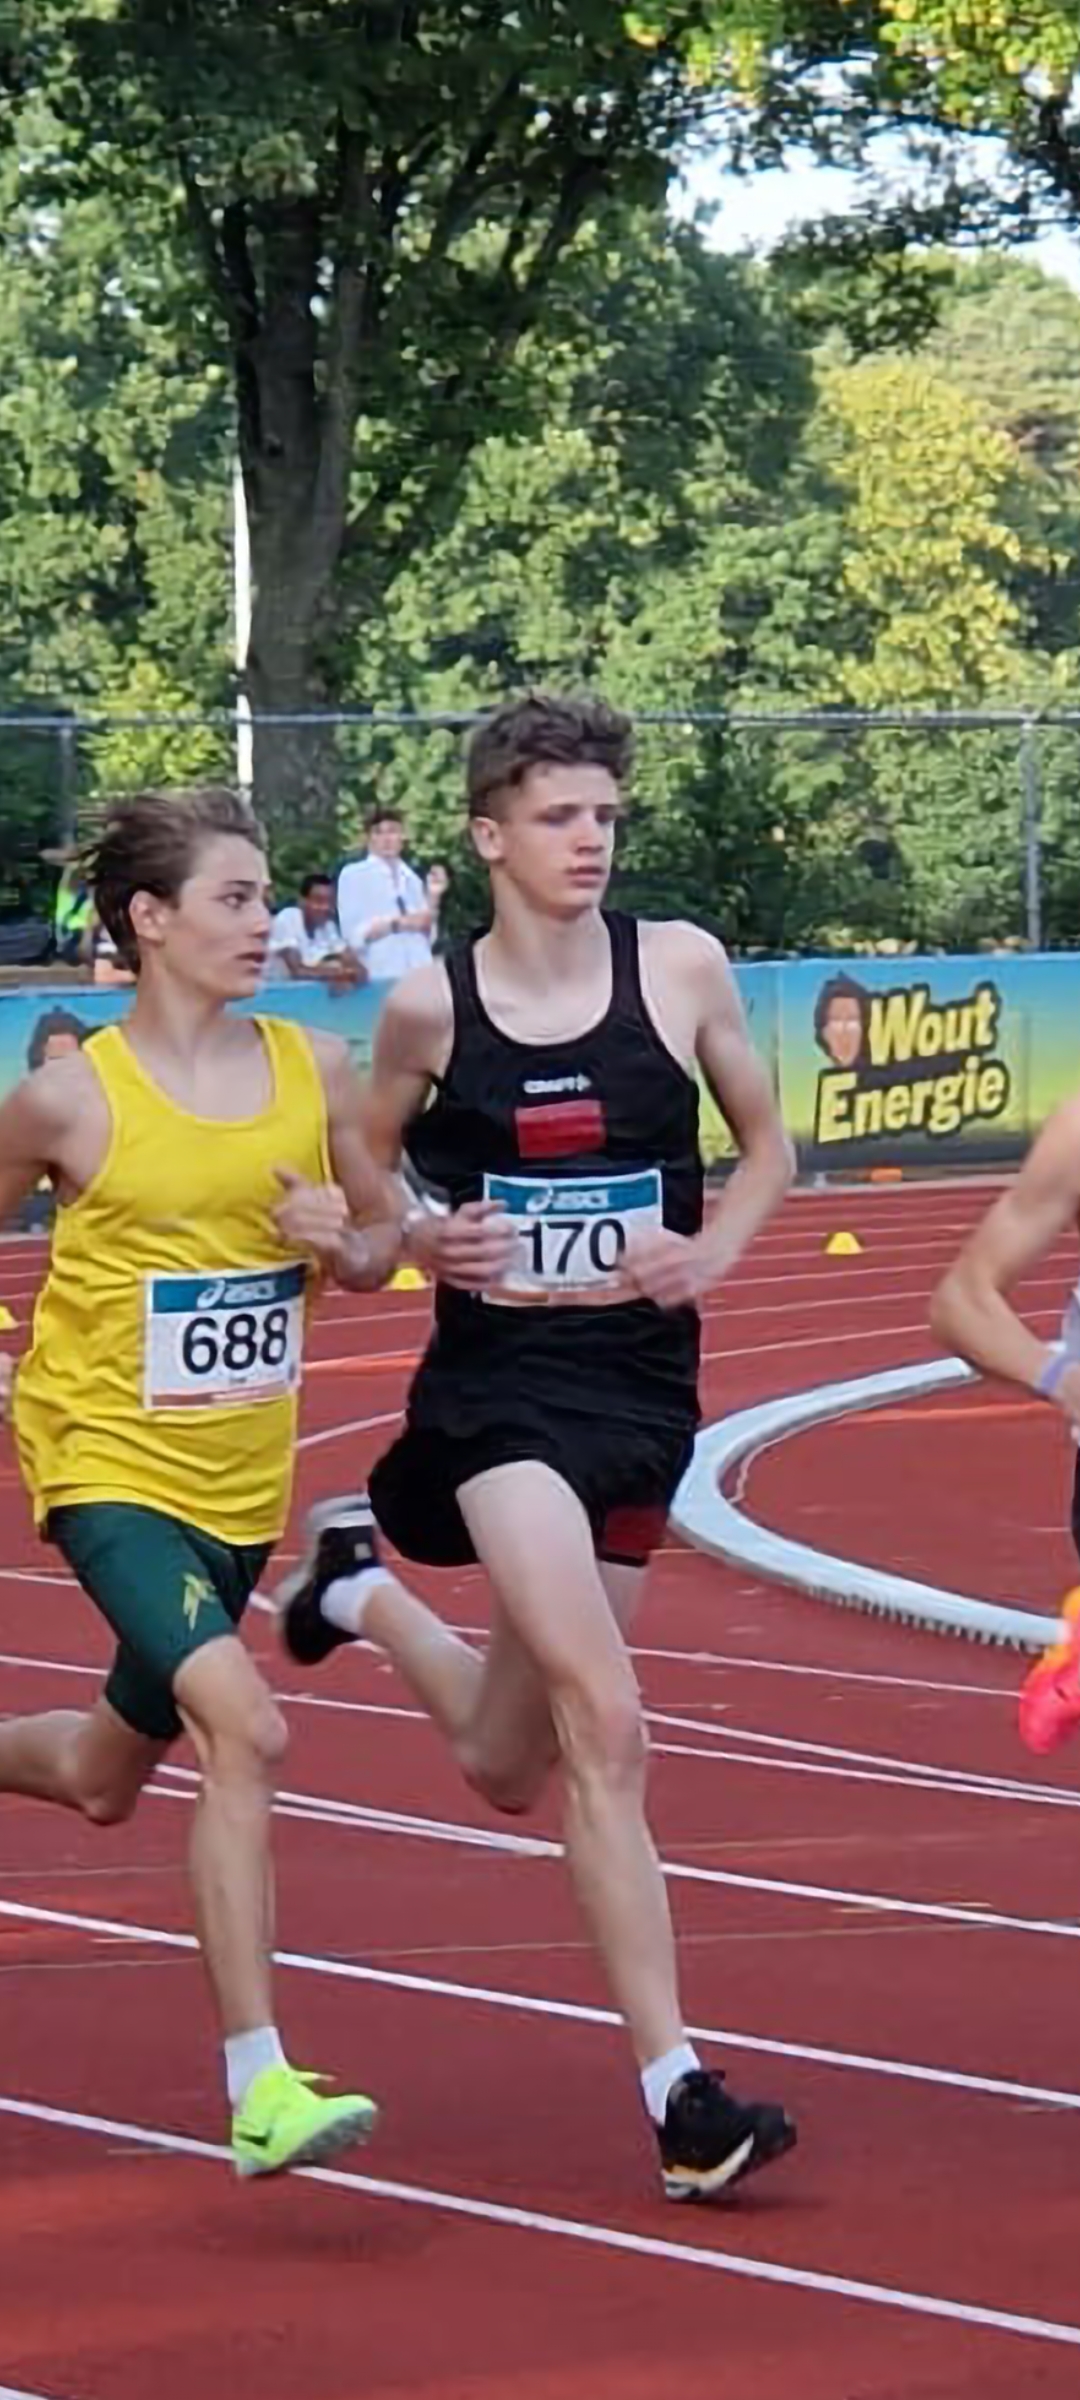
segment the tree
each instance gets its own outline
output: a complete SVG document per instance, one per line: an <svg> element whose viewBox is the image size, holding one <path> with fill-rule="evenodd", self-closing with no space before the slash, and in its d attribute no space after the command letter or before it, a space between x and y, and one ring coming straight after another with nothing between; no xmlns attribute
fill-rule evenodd
<svg viewBox="0 0 1080 2400"><path fill-rule="evenodd" d="M398 707L458 713L528 682L599 686L628 708L667 718L641 727L634 808L622 851L621 890L649 907L710 915L737 938L779 939L799 855L793 814L767 793L722 729L687 723L688 709L721 711L754 643L751 614L783 609L775 560L801 428L813 397L807 362L776 310L767 276L709 252L698 234L642 210L618 234L597 228L583 241L573 299L555 333L530 337L527 366L543 415L539 434L494 433L478 445L463 479L453 525L400 575L372 640L380 690ZM450 851L456 868L456 907L468 917L483 896L460 841L460 778L456 732L395 727L352 730L347 788L359 815L376 795L403 805L423 856ZM806 596L804 678L812 677L811 595ZM789 592L783 671L791 664L796 614ZM784 817L793 840L777 840L778 817Z"/></svg>
<svg viewBox="0 0 1080 2400"><path fill-rule="evenodd" d="M1005 505L1016 474L1016 455L1008 436L982 422L976 407L920 362L884 357L825 372L825 399L847 440L851 494L845 579L867 611L870 638L865 657L851 659L845 673L850 696L862 705L947 703L965 697L971 705L1006 682L1015 665L1022 618L1002 571L1020 561L1022 544Z"/></svg>
<svg viewBox="0 0 1080 2400"><path fill-rule="evenodd" d="M1025 554L1009 584L1025 611L1035 648L1054 657L1078 650L1080 634L1080 300L1065 282L1046 277L1035 265L997 256L974 263L952 264L950 282L924 349L924 358L976 403L986 423L997 427L1010 441L1021 476L1015 488L1020 507L1015 518L1025 534Z"/></svg>
<svg viewBox="0 0 1080 2400"><path fill-rule="evenodd" d="M44 0L16 14L6 70L8 127L39 208L88 189L156 208L169 256L189 263L187 323L204 363L228 360L251 531L256 589L246 689L256 712L282 713L343 696L343 660L359 630L375 624L397 577L451 518L462 472L479 436L530 417L527 377L515 369L525 336L555 308L558 280L583 225L615 196L659 194L679 138L702 101L684 69L681 46L704 12L682 7L676 32L645 44L627 24L617 0L532 0L507 15L493 0L197 0L87 0L80 10ZM272 815L307 802L325 815L327 760L316 743L292 744L280 729L256 750L260 798ZM27 90L38 110L36 150L27 161Z"/></svg>
<svg viewBox="0 0 1080 2400"><path fill-rule="evenodd" d="M0 399L0 710L9 715L220 707L228 701L229 644L220 596L228 588L227 517L221 482L227 420L222 373L203 365L169 317L170 289L153 220L133 204L122 216L103 195L75 196L47 222L27 203L16 157L0 153L0 341L6 371ZM12 844L3 857L11 905L42 901L53 880L37 857L69 814L76 749L53 733L0 729L0 773L6 829L19 814L27 832L15 881ZM84 740L77 755L82 791L153 770L156 763L132 735L125 755ZM189 773L206 764L206 753L173 735L171 769Z"/></svg>

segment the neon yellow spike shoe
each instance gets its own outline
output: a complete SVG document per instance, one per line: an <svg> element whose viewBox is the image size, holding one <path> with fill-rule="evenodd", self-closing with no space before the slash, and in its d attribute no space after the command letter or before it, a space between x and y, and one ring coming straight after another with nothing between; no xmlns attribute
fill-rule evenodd
<svg viewBox="0 0 1080 2400"><path fill-rule="evenodd" d="M268 2067L255 2077L241 2105L233 2112L232 2153L236 2173L243 2178L281 2173L301 2166L322 2163L353 2144L365 2141L373 2130L379 2114L375 2103L365 2095L327 2095L316 2088L330 2079L285 2065Z"/></svg>

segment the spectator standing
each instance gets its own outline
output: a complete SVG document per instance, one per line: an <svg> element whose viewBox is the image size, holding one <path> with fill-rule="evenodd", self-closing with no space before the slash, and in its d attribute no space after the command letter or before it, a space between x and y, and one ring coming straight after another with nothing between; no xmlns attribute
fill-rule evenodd
<svg viewBox="0 0 1080 2400"><path fill-rule="evenodd" d="M438 907L446 882L444 869L433 869L427 885L403 857L404 826L397 811L380 807L368 822L368 854L345 865L338 881L338 915L343 939L352 953L362 959L372 982L396 981L413 968L430 962L437 923Z"/></svg>
<svg viewBox="0 0 1080 2400"><path fill-rule="evenodd" d="M334 888L331 876L313 871L303 879L298 904L286 906L276 914L271 928L269 970L271 976L282 971L293 980L321 982L333 986L354 986L367 980L366 971L359 959L347 949L334 914Z"/></svg>
<svg viewBox="0 0 1080 2400"><path fill-rule="evenodd" d="M69 965L89 965L92 956L93 914L92 903L78 845L69 843L41 851L42 861L60 870L54 903L53 926L54 954L58 962Z"/></svg>

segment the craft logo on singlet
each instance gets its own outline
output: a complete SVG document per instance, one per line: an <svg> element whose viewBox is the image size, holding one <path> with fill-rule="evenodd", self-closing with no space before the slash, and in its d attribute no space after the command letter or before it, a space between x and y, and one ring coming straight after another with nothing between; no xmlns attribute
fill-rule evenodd
<svg viewBox="0 0 1080 2400"><path fill-rule="evenodd" d="M1011 1072L998 1051L1002 999L993 980L980 980L961 999L937 1000L927 979L872 991L847 974L836 974L821 987L814 1010L814 1037L828 1063L818 1074L814 1122L814 1144L821 1149L913 1132L936 1139L954 1136L966 1127L992 1123L1005 1113L1011 1096Z"/></svg>

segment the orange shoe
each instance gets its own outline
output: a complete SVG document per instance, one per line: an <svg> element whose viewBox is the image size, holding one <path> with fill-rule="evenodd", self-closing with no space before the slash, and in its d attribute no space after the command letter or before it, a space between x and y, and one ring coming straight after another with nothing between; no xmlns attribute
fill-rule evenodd
<svg viewBox="0 0 1080 2400"><path fill-rule="evenodd" d="M1061 1639L1046 1650L1026 1678L1019 1697L1019 1728L1022 1740L1034 1753L1047 1754L1064 1741L1080 1724L1080 1587L1071 1591L1063 1604Z"/></svg>

